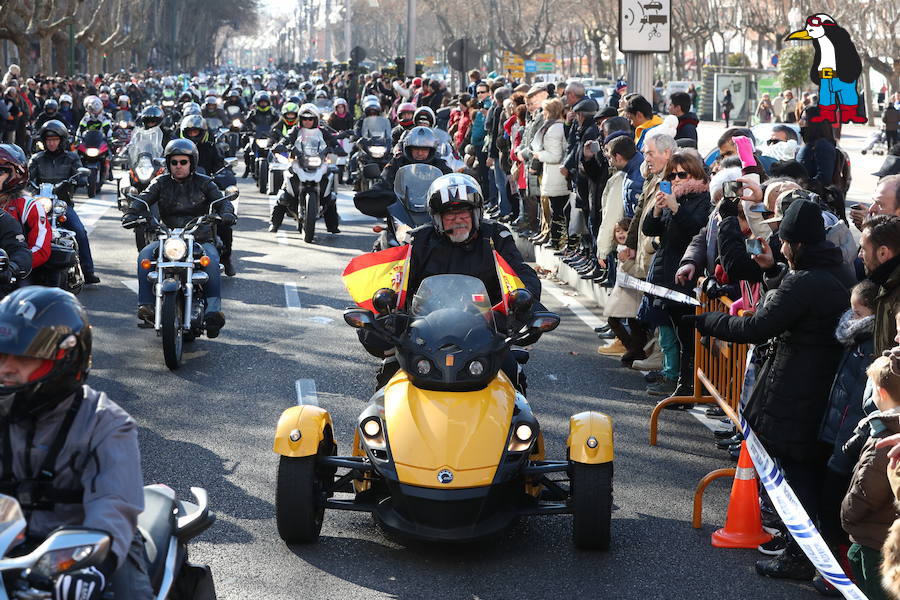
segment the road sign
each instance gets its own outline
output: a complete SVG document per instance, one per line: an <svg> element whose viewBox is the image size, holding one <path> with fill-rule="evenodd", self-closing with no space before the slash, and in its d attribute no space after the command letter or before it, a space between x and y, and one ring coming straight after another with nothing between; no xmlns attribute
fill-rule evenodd
<svg viewBox="0 0 900 600"><path fill-rule="evenodd" d="M536 61L532 60L524 60L524 71L527 73L532 73L537 72L537 65Z"/></svg>
<svg viewBox="0 0 900 600"><path fill-rule="evenodd" d="M555 71L555 55L551 53L544 53L540 54L536 54L534 57L536 63L536 72L551 72Z"/></svg>
<svg viewBox="0 0 900 600"><path fill-rule="evenodd" d="M671 25L670 0L619 0L619 49L623 52L651 52L666 53L671 51L671 40L670 31Z"/></svg>

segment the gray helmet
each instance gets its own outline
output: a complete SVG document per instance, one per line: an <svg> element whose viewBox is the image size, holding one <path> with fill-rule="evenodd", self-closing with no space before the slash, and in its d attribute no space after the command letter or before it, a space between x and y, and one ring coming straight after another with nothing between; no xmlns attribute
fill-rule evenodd
<svg viewBox="0 0 900 600"><path fill-rule="evenodd" d="M59 106L58 102L55 99L51 98L46 100L43 107L45 111L49 109L54 111L58 110Z"/></svg>
<svg viewBox="0 0 900 600"><path fill-rule="evenodd" d="M429 152L428 157L424 160L430 161L434 156L438 143L436 135L430 128L419 126L410 130L403 140L403 151L405 156L410 160L414 160L411 153L412 148L426 148Z"/></svg>
<svg viewBox="0 0 900 600"><path fill-rule="evenodd" d="M170 157L179 155L188 156L191 163L191 172L193 173L196 168L199 157L199 154L196 145L191 140L183 138L178 138L169 142L164 149L164 158L166 159L167 169L171 169L168 164Z"/></svg>
<svg viewBox="0 0 900 600"><path fill-rule="evenodd" d="M467 209L472 211L472 231L468 239L473 239L479 230L481 224L484 201L480 186L474 178L468 175L456 173L452 173L436 178L430 185L427 194L428 208L435 230L442 235L446 234L443 227L442 213L453 210Z"/></svg>
<svg viewBox="0 0 900 600"><path fill-rule="evenodd" d="M62 149L68 140L69 132L65 124L58 120L54 119L46 122L42 125L39 131L39 139L46 144L46 137L50 135L54 135L60 138L60 149Z"/></svg>
<svg viewBox="0 0 900 600"><path fill-rule="evenodd" d="M202 114L202 110L199 104L190 100L189 102L185 102L182 106L182 115L198 115Z"/></svg>
<svg viewBox="0 0 900 600"><path fill-rule="evenodd" d="M206 120L201 115L186 115L181 121L180 126L180 133L182 138L189 139L195 143L206 141L208 133L208 128ZM187 135L186 131L190 129L197 129L201 130L200 135L192 137Z"/></svg>

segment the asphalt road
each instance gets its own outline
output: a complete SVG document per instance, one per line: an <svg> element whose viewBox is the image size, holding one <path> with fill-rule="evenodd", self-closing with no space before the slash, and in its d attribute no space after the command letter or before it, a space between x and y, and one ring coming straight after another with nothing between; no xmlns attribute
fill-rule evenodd
<svg viewBox="0 0 900 600"><path fill-rule="evenodd" d="M160 341L152 331L136 328L136 251L131 233L121 228L111 189L90 210L99 215L90 237L101 284L80 294L95 328L93 368L89 383L123 405L138 421L145 483L164 482L188 498L190 485L206 488L219 521L190 547L192 561L211 564L220 598L515 598L814 598L808 586L758 578L752 562L763 557L754 550L712 549L708 535L724 521L730 482L722 480L707 492L703 530L689 525L694 484L708 471L732 464L713 444L710 432L689 414L668 412L663 416L660 447L648 447L647 422L654 400L645 394L642 374L618 368L617 361L596 354L598 340L589 327L548 293L543 302L562 315L561 327L538 342L528 366L529 399L544 431L548 458L564 457L569 415L588 409L604 411L614 419L616 441L613 546L607 554L575 551L571 539L571 519L567 516L543 517L524 522L497 541L461 546L401 545L383 536L366 513L328 512L319 543L288 548L278 537L274 519L274 492L277 457L272 450L273 431L280 412L297 401L297 380L314 380L318 403L332 413L340 452L348 451L356 421L373 389L376 362L360 347L354 331L343 323L341 312L350 302L339 276L348 259L372 247L371 221L341 201L341 234L318 233L315 244L305 244L289 223L279 236L266 232L270 201L243 179L234 247L239 274L222 284L227 325L216 340L201 338L188 347L183 368L173 373L164 366Z"/></svg>

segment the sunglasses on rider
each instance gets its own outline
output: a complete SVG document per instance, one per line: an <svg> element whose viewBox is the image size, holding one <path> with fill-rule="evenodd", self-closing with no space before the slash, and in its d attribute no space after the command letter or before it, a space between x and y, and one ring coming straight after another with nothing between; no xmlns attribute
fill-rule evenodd
<svg viewBox="0 0 900 600"><path fill-rule="evenodd" d="M689 173L685 171L674 171L669 173L666 177L666 181L674 181L676 178L681 179L686 179L689 177Z"/></svg>
<svg viewBox="0 0 900 600"><path fill-rule="evenodd" d="M190 161L187 159L184 159L180 160L170 160L169 163L172 166L185 166L190 164Z"/></svg>

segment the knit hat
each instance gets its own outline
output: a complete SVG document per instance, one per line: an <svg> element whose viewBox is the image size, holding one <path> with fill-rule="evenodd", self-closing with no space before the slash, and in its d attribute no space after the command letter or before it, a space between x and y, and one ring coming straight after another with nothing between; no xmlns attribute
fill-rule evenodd
<svg viewBox="0 0 900 600"><path fill-rule="evenodd" d="M797 200L790 203L785 213L779 229L779 237L784 241L791 243L813 243L825 241L825 228L821 208L814 202L807 200Z"/></svg>

